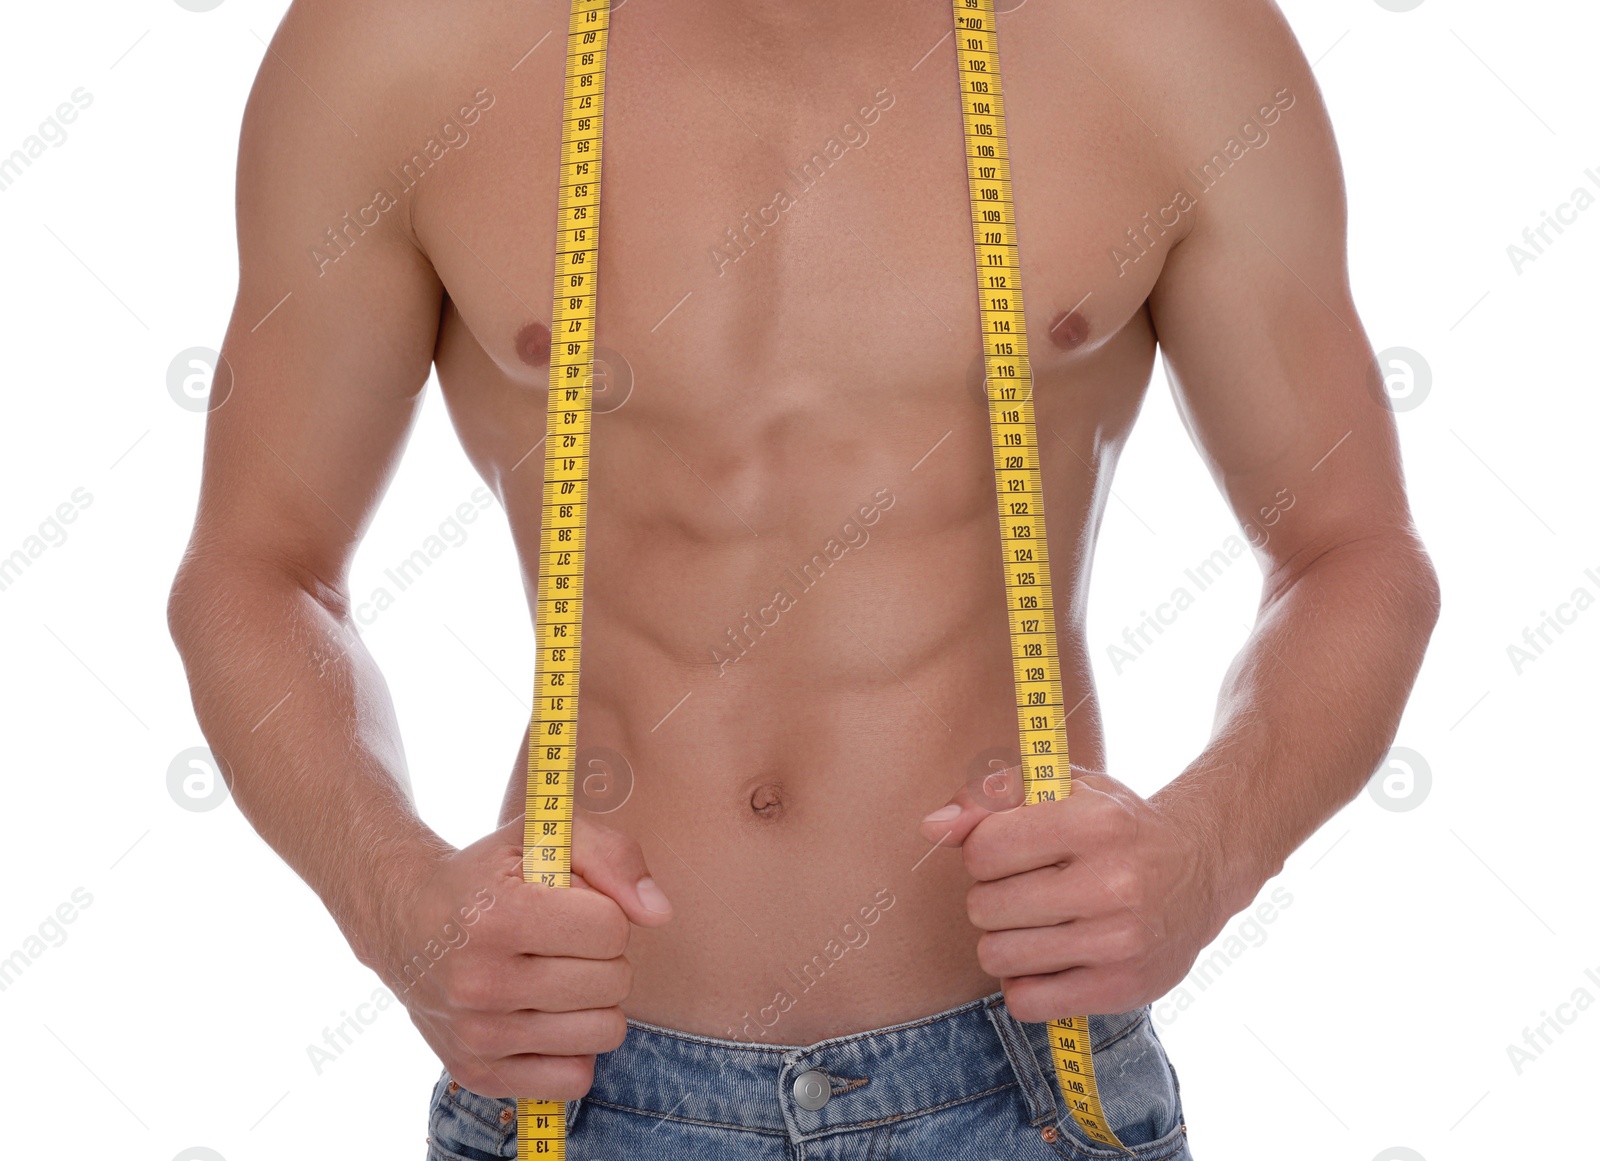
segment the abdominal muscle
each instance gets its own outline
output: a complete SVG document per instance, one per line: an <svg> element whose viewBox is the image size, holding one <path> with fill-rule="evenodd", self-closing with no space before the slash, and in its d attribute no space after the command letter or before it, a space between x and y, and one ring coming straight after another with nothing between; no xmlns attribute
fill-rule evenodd
<svg viewBox="0 0 1600 1161"><path fill-rule="evenodd" d="M960 854L929 848L916 825L1005 749L1014 761L1017 735L996 521L983 411L953 412L950 439L912 472L916 447L885 430L796 450L793 424L763 452L763 438L717 442L752 452L738 464L663 419L599 417L586 568L579 748L579 801L602 823L633 835L675 909L674 921L658 930L635 929L628 954L636 969L628 1016L693 1033L775 1044L801 1044L917 1018L997 990L977 962ZM502 818L521 812L526 760L518 755ZM507 499L514 523L538 501ZM518 543L536 545L537 517ZM1068 704L1079 701L1068 664Z"/></svg>

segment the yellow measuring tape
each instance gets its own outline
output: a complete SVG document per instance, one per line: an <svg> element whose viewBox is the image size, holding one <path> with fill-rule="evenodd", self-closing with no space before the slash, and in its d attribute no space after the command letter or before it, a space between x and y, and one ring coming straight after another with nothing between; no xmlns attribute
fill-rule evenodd
<svg viewBox="0 0 1600 1161"><path fill-rule="evenodd" d="M540 553L536 598L536 692L530 728L523 868L524 880L558 888L570 887L595 328L602 127L610 0L573 0L568 33ZM1022 756L1025 805L1066 796L1071 785L1024 317L993 0L953 0L989 408ZM1103 1117L1094 1075L1086 1016L1049 1023L1054 1069L1071 1113L1091 1139L1122 1149ZM518 1161L566 1156L565 1107L561 1101L518 1099Z"/></svg>
<svg viewBox="0 0 1600 1161"><path fill-rule="evenodd" d="M573 0L569 21L561 149L557 247L553 297L540 553L536 597L536 689L530 726L523 865L524 880L556 888L570 888L583 593L592 410L602 126L610 0ZM567 1151L564 1102L522 1098L518 1102L518 1157L564 1159Z"/></svg>
<svg viewBox="0 0 1600 1161"><path fill-rule="evenodd" d="M1042 485L1032 391L993 0L954 0L955 31L991 433L1021 751L1024 805L1058 800L1071 792L1063 691L1056 638L1049 557L1045 533ZM1092 1140L1123 1150L1104 1116L1095 1079L1087 1016L1050 1021L1049 1036L1055 1073L1071 1114Z"/></svg>

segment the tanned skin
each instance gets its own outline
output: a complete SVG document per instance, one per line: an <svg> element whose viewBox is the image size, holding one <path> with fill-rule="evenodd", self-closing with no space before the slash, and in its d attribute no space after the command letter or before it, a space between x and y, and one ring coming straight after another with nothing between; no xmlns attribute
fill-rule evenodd
<svg viewBox="0 0 1600 1161"><path fill-rule="evenodd" d="M458 851L415 814L398 725L381 675L360 640L349 566L400 459L432 367L467 455L504 507L532 594L537 555L566 6L551 0L298 0L271 42L244 119L237 185L241 283L224 346L232 395L209 416L199 517L169 605L199 719L249 821L320 895L361 960L400 990L416 1025L458 1081L483 1095L579 1096L631 1017L697 1033L799 1044L923 1016L1002 988L1017 1018L1121 1012L1163 995L1296 847L1360 790L1390 743L1438 612L1438 586L1407 509L1393 420L1347 283L1344 192L1332 130L1310 70L1278 10L1264 0L1030 3L1000 19L1013 172L1075 790L1055 804L997 812L966 788L976 756L1017 743L986 413L970 383L981 340L948 3L628 3L615 11L607 85L598 338L632 366L632 397L595 423L579 743L626 754L637 784L621 810L577 822L574 891L546 891L519 878L525 739L505 738L510 777L500 829ZM1158 340L1181 415L1217 485L1251 536L1263 580L1255 628L1226 675L1209 744L1148 799L1108 772L1084 626L1092 556L1114 469L1151 379ZM493 893L465 944L413 982L404 967L485 886ZM809 991L790 978L886 891L866 947L837 958ZM452 142L403 196L395 173L453 118ZM1209 190L1186 171L1233 150ZM821 152L828 161L809 190L788 174ZM796 574L823 554L822 579L803 589ZM793 607L762 615L782 587Z"/></svg>

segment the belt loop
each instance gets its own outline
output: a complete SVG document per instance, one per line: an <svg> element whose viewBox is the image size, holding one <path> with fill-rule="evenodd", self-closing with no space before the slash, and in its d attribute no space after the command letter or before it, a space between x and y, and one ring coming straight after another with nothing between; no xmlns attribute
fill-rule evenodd
<svg viewBox="0 0 1600 1161"><path fill-rule="evenodd" d="M1001 998L985 1006L985 1011L998 1036L1021 1089L1031 1117L1029 1124L1035 1127L1056 1123L1059 1119L1056 1102L1054 1077L1042 1069L1022 1025L1011 1016Z"/></svg>
<svg viewBox="0 0 1600 1161"><path fill-rule="evenodd" d="M565 1122L568 1133L575 1129L579 1112L584 1107L585 1101L582 1097L566 1102L566 1113Z"/></svg>

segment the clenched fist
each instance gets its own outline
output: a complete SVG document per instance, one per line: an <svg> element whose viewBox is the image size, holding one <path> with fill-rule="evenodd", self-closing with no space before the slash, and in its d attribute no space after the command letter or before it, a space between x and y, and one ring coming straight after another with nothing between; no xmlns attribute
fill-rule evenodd
<svg viewBox="0 0 1600 1161"><path fill-rule="evenodd" d="M1070 796L1021 808L1015 770L1009 796L986 801L969 786L921 822L927 840L961 848L967 871L976 881L968 892L967 908L971 922L982 931L977 948L981 969L1001 981L1008 1009L1021 1021L1044 1021L1073 1015L1122 1013L1160 997L1179 982L1231 913L1218 888L1216 854L1184 825L1113 778L1075 769Z"/></svg>
<svg viewBox="0 0 1600 1161"><path fill-rule="evenodd" d="M522 880L523 820L519 817L464 849L442 856L392 922L379 962L373 964L409 1010L411 1018L456 1081L481 1096L570 1100L586 1094L592 1082L596 1054L619 1048L627 1028L620 1004L630 991L632 970L626 955L631 923L657 927L671 918L670 904L650 877L641 850L633 840L579 815L574 821L571 888L554 890Z"/></svg>

